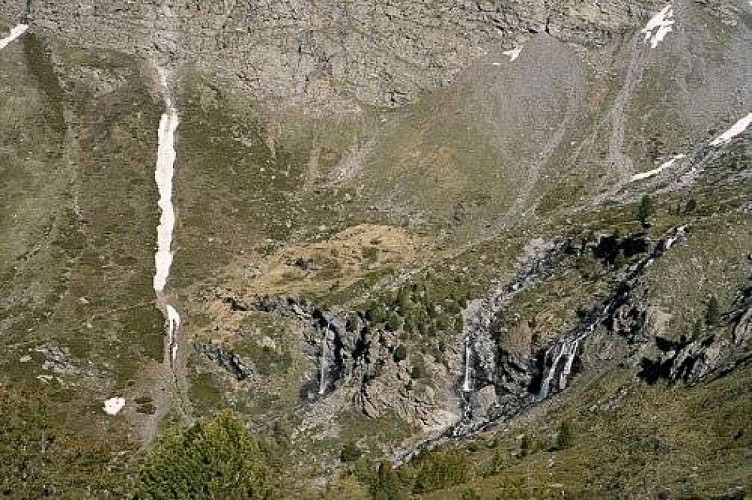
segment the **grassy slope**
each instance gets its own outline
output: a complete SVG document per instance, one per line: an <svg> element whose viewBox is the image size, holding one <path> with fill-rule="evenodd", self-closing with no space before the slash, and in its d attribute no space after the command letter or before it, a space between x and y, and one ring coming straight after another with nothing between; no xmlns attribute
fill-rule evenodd
<svg viewBox="0 0 752 500"><path fill-rule="evenodd" d="M733 491L737 488L748 492L752 485L749 474L752 423L749 417L752 407L749 390L752 372L748 367L724 378L687 388L659 386L651 387L634 381L632 371L617 370L592 380L569 395L521 417L520 422L464 444L464 453L473 465L475 478L460 486L427 494L425 498L455 498L470 488L483 498L614 497L697 496L704 497ZM566 449L554 451L557 430L565 419L572 423L573 437ZM532 443L529 454L520 457L521 435L527 435Z"/></svg>
<svg viewBox="0 0 752 500"><path fill-rule="evenodd" d="M122 471L126 463L116 453L127 450L130 457L136 441L126 442L131 432L130 418L114 420L102 412L102 400L115 394L125 394L129 399L143 394L136 382L141 370L161 360L163 319L154 306L151 281L156 213L156 190L153 184L153 155L158 109L144 87L137 63L120 55L105 53L94 56L83 51L55 47L62 68L75 68L61 76L52 61L46 41L30 33L4 51L0 74L8 83L3 98L3 141L0 168L3 204L1 265L3 300L1 314L4 348L0 363L2 367L3 417L8 421L0 452L5 457L14 457L3 474L5 492L12 496L40 497L44 491L78 497L125 487ZM78 77L78 70L87 75L98 74L97 84ZM95 85L117 82L110 91L98 92ZM16 456L20 442L27 442L27 454Z"/></svg>

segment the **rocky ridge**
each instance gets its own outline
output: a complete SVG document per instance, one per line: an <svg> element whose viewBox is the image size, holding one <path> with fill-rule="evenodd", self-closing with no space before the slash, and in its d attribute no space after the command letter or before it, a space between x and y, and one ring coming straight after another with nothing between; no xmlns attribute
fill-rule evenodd
<svg viewBox="0 0 752 500"><path fill-rule="evenodd" d="M0 20L10 23L24 15L33 20L34 28L63 42L77 46L134 53L148 60L163 56L195 66L251 91L258 98L282 97L321 103L345 98L371 104L394 106L414 100L421 91L448 85L459 71L488 51L518 46L534 33L546 33L563 41L586 46L598 46L644 23L661 2L650 0L638 2L553 2L542 0L485 0L397 2L373 3L360 0L346 2L293 0L284 2L197 1L133 2L122 0L103 3L92 0L68 3L47 0L5 1L0 7Z"/></svg>

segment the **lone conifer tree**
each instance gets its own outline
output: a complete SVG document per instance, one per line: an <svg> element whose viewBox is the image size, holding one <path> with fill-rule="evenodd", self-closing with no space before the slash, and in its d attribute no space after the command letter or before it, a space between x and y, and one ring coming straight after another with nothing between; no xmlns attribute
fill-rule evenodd
<svg viewBox="0 0 752 500"><path fill-rule="evenodd" d="M638 207L637 216L638 219L644 228L647 225L648 219L653 213L652 201L648 195L644 195L642 198Z"/></svg>
<svg viewBox="0 0 752 500"><path fill-rule="evenodd" d="M707 306L705 319L708 326L713 326L717 325L720 321L720 307L718 301L715 296L711 296L708 302Z"/></svg>

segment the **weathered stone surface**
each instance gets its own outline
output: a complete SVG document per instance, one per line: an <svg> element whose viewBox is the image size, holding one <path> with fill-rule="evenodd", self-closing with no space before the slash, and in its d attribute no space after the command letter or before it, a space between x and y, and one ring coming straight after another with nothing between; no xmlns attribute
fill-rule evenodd
<svg viewBox="0 0 752 500"><path fill-rule="evenodd" d="M204 355L224 370L229 373L238 380L243 380L253 376L254 371L250 363L245 361L233 352L227 351L214 344L209 343L207 344L194 344L196 351Z"/></svg>
<svg viewBox="0 0 752 500"><path fill-rule="evenodd" d="M564 41L588 45L601 45L617 34L641 25L661 1L624 2L516 0L453 1L437 0L370 2L363 0L313 2L309 0L270 1L256 0L250 2L181 0L132 2L126 0L65 2L41 0L31 2L30 15L37 29L74 45L136 53L146 58L180 60L224 77L253 91L259 97L296 97L321 103L347 95L364 102L392 106L413 100L420 91L445 85L461 70L492 46L511 47L535 33L543 32ZM26 12L25 1L4 1L0 7L0 22L12 23Z"/></svg>

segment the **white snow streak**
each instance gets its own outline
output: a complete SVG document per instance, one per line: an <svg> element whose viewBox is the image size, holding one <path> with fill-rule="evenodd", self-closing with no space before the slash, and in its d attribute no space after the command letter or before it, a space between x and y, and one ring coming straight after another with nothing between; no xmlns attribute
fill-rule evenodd
<svg viewBox="0 0 752 500"><path fill-rule="evenodd" d="M170 348L171 356L173 362L176 358L178 345L175 341L175 335L180 326L180 316L176 309L171 305L166 305L167 315L168 340Z"/></svg>
<svg viewBox="0 0 752 500"><path fill-rule="evenodd" d="M176 157L175 144L175 136L179 123L179 115L171 100L166 72L163 68L158 68L160 82L165 103L165 110L161 117L158 132L158 145L155 175L159 196L158 205L160 209L160 220L157 229L157 250L155 254L155 273L153 279L153 287L156 293L158 302L164 309L168 339L168 351L167 356L171 365L177 359L178 343L176 337L182 320L177 310L168 301L164 293L173 259L172 241L175 224L175 211L172 201L173 181Z"/></svg>
<svg viewBox="0 0 752 500"><path fill-rule="evenodd" d="M669 3L658 13L652 17L646 26L641 32L645 35L645 43L650 43L652 49L657 47L657 46L672 29L674 22L673 16L674 12L671 4Z"/></svg>
<svg viewBox="0 0 752 500"><path fill-rule="evenodd" d="M520 55L522 50L522 46L520 46L513 49L506 51L502 52L502 55L503 54L510 57L510 62L512 62L516 60L519 56Z"/></svg>
<svg viewBox="0 0 752 500"><path fill-rule="evenodd" d="M109 415L113 416L118 414L122 410L125 405L125 399L121 397L112 397L114 398L107 399L104 403L103 410Z"/></svg>
<svg viewBox="0 0 752 500"><path fill-rule="evenodd" d="M726 143L736 136L744 132L752 122L752 113L749 114L737 121L734 125L721 135L711 142L711 146L718 146Z"/></svg>
<svg viewBox="0 0 752 500"><path fill-rule="evenodd" d="M26 24L20 24L11 29L10 34L6 37L0 40L0 49L4 48L22 35L30 26Z"/></svg>
<svg viewBox="0 0 752 500"><path fill-rule="evenodd" d="M161 210L160 221L157 231L158 236L155 260L156 271L153 280L154 291L161 293L165 288L173 258L173 254L171 249L172 237L175 224L175 213L171 198L172 194L175 155L174 138L179 122L177 111L168 104L168 108L161 118L158 134L158 143L157 162L155 176L159 194L158 204Z"/></svg>
<svg viewBox="0 0 752 500"><path fill-rule="evenodd" d="M631 177L630 182L638 181L652 177L673 166L675 162L682 159L687 156L683 154L680 154L673 157L667 161L662 164L657 168L649 171L636 174Z"/></svg>

